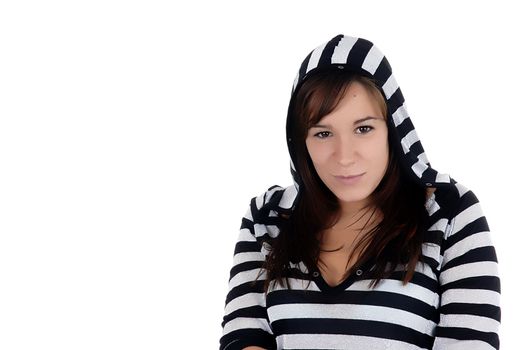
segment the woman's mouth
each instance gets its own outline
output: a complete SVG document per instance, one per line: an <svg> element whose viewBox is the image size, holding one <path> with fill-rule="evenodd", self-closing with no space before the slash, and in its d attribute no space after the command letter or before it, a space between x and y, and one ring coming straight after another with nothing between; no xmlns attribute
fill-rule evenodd
<svg viewBox="0 0 523 350"><path fill-rule="evenodd" d="M335 176L336 179L341 183L347 185L351 185L356 183L362 178L365 173L361 173L361 174L346 176Z"/></svg>

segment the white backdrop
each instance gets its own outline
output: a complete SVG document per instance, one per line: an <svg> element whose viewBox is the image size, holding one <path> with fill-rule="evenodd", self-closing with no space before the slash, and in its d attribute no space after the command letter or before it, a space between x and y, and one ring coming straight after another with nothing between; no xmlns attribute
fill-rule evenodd
<svg viewBox="0 0 523 350"><path fill-rule="evenodd" d="M473 190L479 198L490 225L499 258L502 282L502 349L512 349L518 342L518 317L523 311L518 291L521 226L517 224L522 194L521 183L521 84L523 79L520 13L511 2L441 1L429 5L418 1L262 1L195 1L179 6L173 1L21 1L0 4L0 349L217 349L234 246L242 217L251 199L273 185L292 185L285 135L285 118L293 80L303 58L318 45L340 33L370 39L386 54L406 99L409 110L432 165Z"/></svg>

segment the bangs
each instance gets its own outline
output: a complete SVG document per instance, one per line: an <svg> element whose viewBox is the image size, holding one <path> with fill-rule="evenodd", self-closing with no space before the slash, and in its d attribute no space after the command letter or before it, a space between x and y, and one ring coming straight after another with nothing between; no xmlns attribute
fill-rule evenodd
<svg viewBox="0 0 523 350"><path fill-rule="evenodd" d="M301 96L302 106L297 106L296 113L298 124L302 125L301 130L306 133L311 127L320 122L323 117L334 111L344 97L347 90L353 82L357 82L361 83L369 94L373 97L385 119L387 118L387 107L385 99L382 93L372 80L366 77L360 76L350 72L344 71L334 71L332 72L323 72L312 75L305 81L298 94L302 91L307 91L306 96Z"/></svg>

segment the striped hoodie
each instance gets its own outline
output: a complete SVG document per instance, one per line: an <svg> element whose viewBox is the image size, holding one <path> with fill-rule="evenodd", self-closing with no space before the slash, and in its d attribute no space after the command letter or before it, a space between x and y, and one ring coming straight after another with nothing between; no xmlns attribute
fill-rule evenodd
<svg viewBox="0 0 523 350"><path fill-rule="evenodd" d="M274 186L252 199L242 220L229 281L229 290L226 297L220 350L235 350L250 346L257 346L267 349L413 349L464 350L499 349L498 329L500 322L500 286L496 253L492 243L488 225L477 198L472 191L446 174L440 173L431 167L406 108L405 101L387 60L378 48L370 41L340 34L311 51L302 62L292 88L287 121L287 142L291 160L289 164L294 185L286 187ZM295 272L290 280L291 288L273 285L266 295L263 290L264 276L263 264L269 249L267 239L279 235L281 215L292 212L302 184L300 174L296 172L289 117L297 91L310 73L323 69L349 69L374 79L381 89L388 107L387 123L400 157L401 166L422 186L436 189L425 204L428 219L422 248L423 262L418 263L413 279L406 285L402 284L403 272L401 268L372 288L366 273L372 266L365 264L340 284L334 287L328 285L317 270L310 270L302 263L292 265Z"/></svg>

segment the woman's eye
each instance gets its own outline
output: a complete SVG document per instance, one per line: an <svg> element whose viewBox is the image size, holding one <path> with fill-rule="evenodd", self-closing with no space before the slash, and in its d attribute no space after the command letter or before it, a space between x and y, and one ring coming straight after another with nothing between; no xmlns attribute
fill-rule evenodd
<svg viewBox="0 0 523 350"><path fill-rule="evenodd" d="M375 129L371 126L361 126L356 129L356 130L358 134L364 134L369 132L373 129Z"/></svg>
<svg viewBox="0 0 523 350"><path fill-rule="evenodd" d="M322 139L328 136L325 135L329 133L328 131L321 131L323 132L319 132L314 135L314 136L319 138Z"/></svg>

